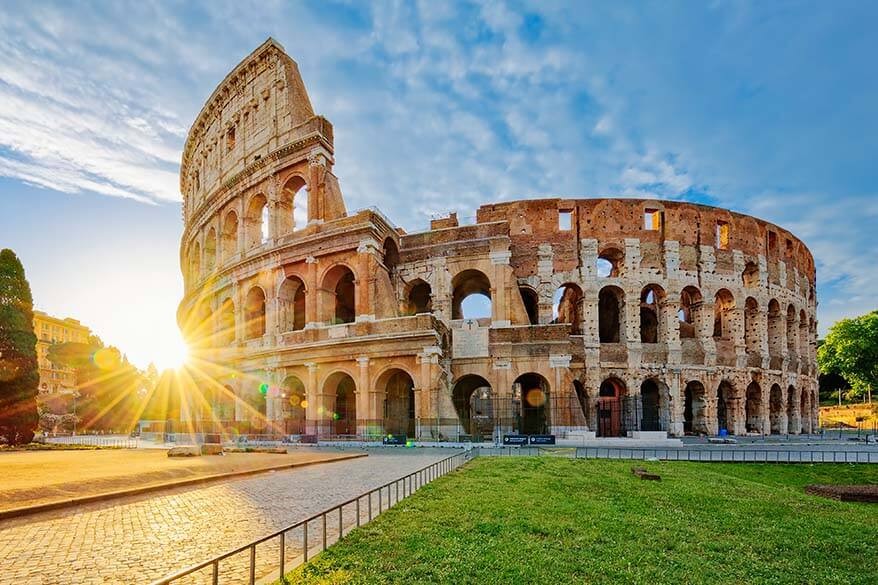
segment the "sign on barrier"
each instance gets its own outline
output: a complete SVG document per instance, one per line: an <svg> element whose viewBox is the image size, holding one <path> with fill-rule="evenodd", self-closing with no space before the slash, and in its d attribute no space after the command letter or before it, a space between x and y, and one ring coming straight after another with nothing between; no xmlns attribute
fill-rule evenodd
<svg viewBox="0 0 878 585"><path fill-rule="evenodd" d="M524 446L528 444L528 435L503 435L503 445Z"/></svg>
<svg viewBox="0 0 878 585"><path fill-rule="evenodd" d="M385 445L398 445L405 446L407 443L407 435L397 435L389 434L383 437L382 442Z"/></svg>
<svg viewBox="0 0 878 585"><path fill-rule="evenodd" d="M556 439L555 435L529 435L529 444L534 445L556 445Z"/></svg>

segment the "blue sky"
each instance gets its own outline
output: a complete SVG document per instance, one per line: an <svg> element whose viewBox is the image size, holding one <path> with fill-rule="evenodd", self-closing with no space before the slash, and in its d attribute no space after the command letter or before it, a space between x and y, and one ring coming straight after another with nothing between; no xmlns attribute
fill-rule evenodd
<svg viewBox="0 0 878 585"><path fill-rule="evenodd" d="M866 2L685 2L291 3L262 0L258 2L5 2L0 5L0 246L14 248L24 260L39 309L79 318L142 365L179 343L173 314L182 292L177 243L182 228L177 177L180 152L187 129L207 97L231 67L271 35L297 60L315 107L335 124L337 168L349 210L376 205L409 231L427 226L431 214L455 210L467 218L480 203L531 197L650 196L710 203L759 216L793 230L812 250L817 258L820 332L838 318L878 308L876 153L878 149L878 35L873 34L878 4Z"/></svg>

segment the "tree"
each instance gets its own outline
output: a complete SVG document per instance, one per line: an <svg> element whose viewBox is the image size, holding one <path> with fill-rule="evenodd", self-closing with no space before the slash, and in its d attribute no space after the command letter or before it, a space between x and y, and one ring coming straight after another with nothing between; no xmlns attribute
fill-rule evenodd
<svg viewBox="0 0 878 585"><path fill-rule="evenodd" d="M871 390L878 386L878 311L873 311L864 315L850 319L843 319L832 326L817 353L818 363L822 372L839 374L849 381L855 394L859 396L867 396L871 404Z"/></svg>
<svg viewBox="0 0 878 585"><path fill-rule="evenodd" d="M4 248L0 253L0 438L10 445L29 443L33 438L38 422L37 398L39 377L36 349L36 337L33 327L33 299L23 266L14 252Z"/></svg>

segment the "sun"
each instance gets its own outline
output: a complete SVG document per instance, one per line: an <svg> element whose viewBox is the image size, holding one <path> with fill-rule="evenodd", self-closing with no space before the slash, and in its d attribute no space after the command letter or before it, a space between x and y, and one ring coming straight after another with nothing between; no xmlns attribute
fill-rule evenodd
<svg viewBox="0 0 878 585"><path fill-rule="evenodd" d="M183 340L181 336L174 336L155 344L152 360L160 371L167 369L179 369L186 365L189 359L189 348Z"/></svg>

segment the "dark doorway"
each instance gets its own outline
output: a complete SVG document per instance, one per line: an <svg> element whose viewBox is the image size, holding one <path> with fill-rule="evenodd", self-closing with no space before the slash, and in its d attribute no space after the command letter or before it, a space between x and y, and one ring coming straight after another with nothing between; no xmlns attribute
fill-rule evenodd
<svg viewBox="0 0 878 585"><path fill-rule="evenodd" d="M548 434L548 419L549 391L548 384L542 376L534 373L527 373L516 379L515 383L518 387L520 392L521 414L521 420L519 432L523 434Z"/></svg>

